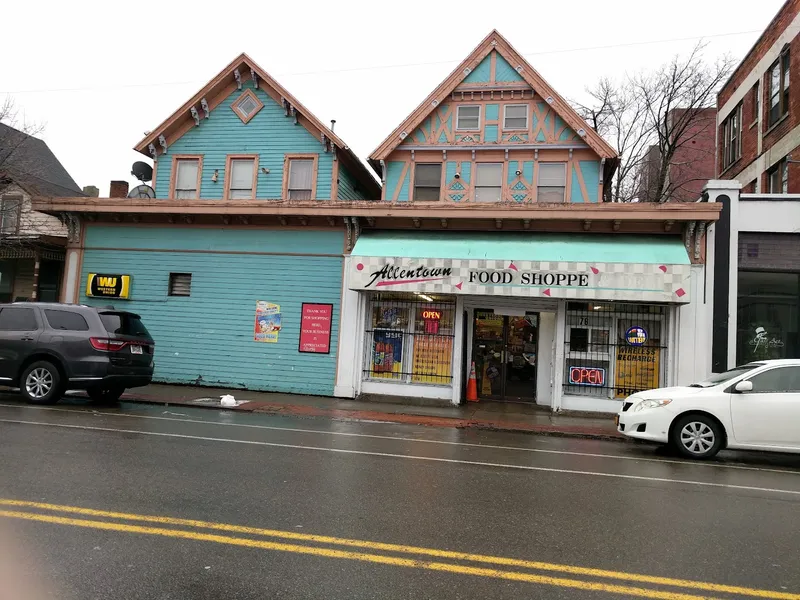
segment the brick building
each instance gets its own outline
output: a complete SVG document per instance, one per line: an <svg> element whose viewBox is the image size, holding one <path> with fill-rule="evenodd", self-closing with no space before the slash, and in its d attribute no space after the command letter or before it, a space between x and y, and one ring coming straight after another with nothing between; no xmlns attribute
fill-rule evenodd
<svg viewBox="0 0 800 600"><path fill-rule="evenodd" d="M800 165L794 163L800 159L800 85L791 81L800 82L800 40L800 0L787 0L718 94L718 114L717 171L719 179L735 179L743 185L742 193L800 193Z"/></svg>
<svg viewBox="0 0 800 600"><path fill-rule="evenodd" d="M669 193L668 201L689 202L697 201L700 197L707 181L714 178L716 145L715 128L716 106L698 109L674 109L667 114L670 131L681 130L680 139L674 143L678 146L668 167L667 182ZM648 150L642 172L639 195L640 201L658 201L659 195L657 182L661 158L660 148L654 144ZM686 125L677 125L683 120L687 120Z"/></svg>
<svg viewBox="0 0 800 600"><path fill-rule="evenodd" d="M710 182L708 191L713 200L722 204L720 220L713 228L712 256L710 260L714 289L712 367L716 371L756 359L800 357L800 163L800 65L800 0L787 0L718 94L718 115L717 168L720 181Z"/></svg>

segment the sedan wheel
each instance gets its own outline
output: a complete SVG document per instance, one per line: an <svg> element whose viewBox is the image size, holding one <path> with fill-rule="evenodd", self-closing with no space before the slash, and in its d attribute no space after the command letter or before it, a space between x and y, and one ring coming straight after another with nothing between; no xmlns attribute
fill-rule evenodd
<svg viewBox="0 0 800 600"><path fill-rule="evenodd" d="M685 456L698 459L704 459L712 457L721 449L723 441L723 432L718 423L711 418L704 415L688 415L677 422L673 428L672 443L675 448Z"/></svg>

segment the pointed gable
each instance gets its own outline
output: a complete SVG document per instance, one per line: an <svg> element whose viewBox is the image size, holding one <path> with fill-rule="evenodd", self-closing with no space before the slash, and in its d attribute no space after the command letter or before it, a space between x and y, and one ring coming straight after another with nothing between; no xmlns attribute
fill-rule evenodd
<svg viewBox="0 0 800 600"><path fill-rule="evenodd" d="M512 90L531 89L541 101L533 106L532 122L534 126L532 142L542 142L548 139L560 141L582 141L601 158L616 159L616 151L591 129L575 111L497 31L493 30L470 54L370 155L370 162L377 171L380 160L386 160L390 153L403 143L408 145L425 140L429 143L449 143L462 142L466 139L455 134L454 139L445 141L441 124L449 119L455 119L454 110L447 99L455 92L467 93L489 87ZM492 141L474 139L474 134L468 134L469 141Z"/></svg>
<svg viewBox="0 0 800 600"><path fill-rule="evenodd" d="M342 140L246 54L242 53L230 63L183 105L137 144L134 149L156 161L174 144L195 128L207 127L215 110L224 109L231 115L236 115L237 121L246 124L263 110L265 102L270 103L270 109L282 111L287 120L303 128L315 139L319 141L320 149L326 152L336 152L362 187L373 197L380 196L380 189L374 178L363 164Z"/></svg>

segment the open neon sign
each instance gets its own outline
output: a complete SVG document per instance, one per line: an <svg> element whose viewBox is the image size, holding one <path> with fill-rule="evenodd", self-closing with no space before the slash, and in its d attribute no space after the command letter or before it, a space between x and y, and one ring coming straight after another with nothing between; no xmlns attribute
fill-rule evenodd
<svg viewBox="0 0 800 600"><path fill-rule="evenodd" d="M605 383L605 377L606 373L605 369L596 367L587 367L571 366L569 372L569 380L571 385L592 386L603 386Z"/></svg>

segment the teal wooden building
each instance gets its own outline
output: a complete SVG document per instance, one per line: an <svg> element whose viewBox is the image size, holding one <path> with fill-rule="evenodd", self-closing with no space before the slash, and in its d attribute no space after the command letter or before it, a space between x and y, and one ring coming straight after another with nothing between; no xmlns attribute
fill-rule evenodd
<svg viewBox="0 0 800 600"><path fill-rule="evenodd" d="M244 53L236 59L135 147L154 161L154 200L117 200L133 204L150 203L158 212L120 215L108 219L87 215L80 234L79 277L65 281L65 300L91 304L113 304L141 314L156 342L156 381L322 395L333 395L339 337L339 314L347 227L341 217L318 218L314 206L381 197L378 183L345 144ZM87 281L91 274L123 274L131 276L130 296L125 299L87 297ZM300 347L305 304L305 323L309 325L309 305L322 305L321 338L313 349ZM288 200L307 209L307 214L259 215L257 209L270 210ZM258 332L257 305L261 302L263 327L272 331Z"/></svg>

